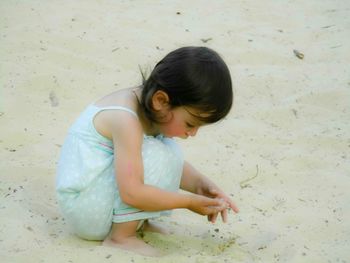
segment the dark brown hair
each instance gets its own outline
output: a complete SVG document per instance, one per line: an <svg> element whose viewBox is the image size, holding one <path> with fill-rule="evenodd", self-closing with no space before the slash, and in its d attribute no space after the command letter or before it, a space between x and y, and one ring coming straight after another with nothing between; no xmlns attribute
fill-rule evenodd
<svg viewBox="0 0 350 263"><path fill-rule="evenodd" d="M205 47L182 47L171 52L160 61L156 65L147 80L143 73L143 87L141 99L141 105L146 115L151 121L158 122L159 121L152 107L152 96L158 89L168 93L171 108L183 106L191 107L206 115L194 116L204 123L213 123L218 121L225 117L229 112L232 106L233 100L233 95L231 79L229 70L227 66L220 56L212 49Z"/></svg>

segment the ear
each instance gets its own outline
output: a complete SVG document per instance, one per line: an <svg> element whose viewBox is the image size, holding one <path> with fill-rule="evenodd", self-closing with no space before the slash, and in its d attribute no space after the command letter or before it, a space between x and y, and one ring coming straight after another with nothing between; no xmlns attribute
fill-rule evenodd
<svg viewBox="0 0 350 263"><path fill-rule="evenodd" d="M152 105L154 110L159 111L166 109L169 107L169 97L167 93L161 90L159 90L155 92L152 97Z"/></svg>

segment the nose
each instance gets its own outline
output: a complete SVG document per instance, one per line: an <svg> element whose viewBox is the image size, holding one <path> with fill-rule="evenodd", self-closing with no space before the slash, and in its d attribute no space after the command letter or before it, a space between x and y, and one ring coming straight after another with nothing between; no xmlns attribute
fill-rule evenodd
<svg viewBox="0 0 350 263"><path fill-rule="evenodd" d="M189 136L193 136L192 137L196 135L198 131L199 127L195 127L193 128L187 132L188 137Z"/></svg>

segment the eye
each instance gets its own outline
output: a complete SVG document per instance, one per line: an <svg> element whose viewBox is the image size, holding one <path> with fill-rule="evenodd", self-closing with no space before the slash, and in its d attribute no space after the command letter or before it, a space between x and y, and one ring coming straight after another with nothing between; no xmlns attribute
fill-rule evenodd
<svg viewBox="0 0 350 263"><path fill-rule="evenodd" d="M186 126L189 128L194 128L195 126L187 122L186 121Z"/></svg>

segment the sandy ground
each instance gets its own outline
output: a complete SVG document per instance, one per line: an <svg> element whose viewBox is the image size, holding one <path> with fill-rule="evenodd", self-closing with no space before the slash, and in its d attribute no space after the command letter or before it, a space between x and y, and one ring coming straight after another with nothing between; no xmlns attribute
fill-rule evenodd
<svg viewBox="0 0 350 263"><path fill-rule="evenodd" d="M0 254L0 262L266 262L350 262L350 64L350 2L346 0L274 1L113 1L99 0L77 1L4 1L0 2ZM235 88L236 99L233 112L222 123L202 129L195 139L181 142L187 159L213 179L235 199L241 210L238 216L231 215L228 223L209 224L204 218L183 210L176 210L172 217L159 220L175 234L167 236L146 234L146 240L163 251L167 255L158 259L147 258L123 251L101 247L99 243L80 240L71 234L60 214L55 199L54 186L55 168L60 148L68 128L85 106L101 96L113 90L140 84L138 65L153 67L154 63L171 50L186 45L205 45L218 51L229 64ZM304 59L297 58L292 52L295 48L304 54Z"/></svg>

